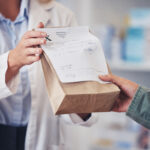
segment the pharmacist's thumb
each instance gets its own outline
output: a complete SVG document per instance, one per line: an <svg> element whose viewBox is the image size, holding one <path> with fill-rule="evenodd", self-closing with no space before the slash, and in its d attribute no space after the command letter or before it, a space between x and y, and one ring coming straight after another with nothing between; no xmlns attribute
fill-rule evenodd
<svg viewBox="0 0 150 150"><path fill-rule="evenodd" d="M44 28L44 26L43 22L39 22L39 25L38 23L37 28Z"/></svg>
<svg viewBox="0 0 150 150"><path fill-rule="evenodd" d="M121 81L120 77L118 77L112 74L108 74L110 75L100 75L99 78L103 81L107 82L111 82L119 86L120 86L121 82Z"/></svg>

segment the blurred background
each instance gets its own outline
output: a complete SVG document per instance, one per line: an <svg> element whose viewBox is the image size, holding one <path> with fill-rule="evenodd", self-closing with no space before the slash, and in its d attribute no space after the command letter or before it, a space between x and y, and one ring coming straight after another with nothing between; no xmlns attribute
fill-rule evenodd
<svg viewBox="0 0 150 150"><path fill-rule="evenodd" d="M91 30L101 41L105 54L105 55L113 73L120 76L127 78L136 82L142 85L150 88L150 21L150 0L57 0L62 3L68 7L73 10L80 25L89 26ZM68 140L72 148L71 150L150 150L150 140L149 131L136 123L129 118L123 113L119 114L115 113L99 113L99 121L93 126L89 128L68 126L68 133L72 132L72 135L68 134Z"/></svg>

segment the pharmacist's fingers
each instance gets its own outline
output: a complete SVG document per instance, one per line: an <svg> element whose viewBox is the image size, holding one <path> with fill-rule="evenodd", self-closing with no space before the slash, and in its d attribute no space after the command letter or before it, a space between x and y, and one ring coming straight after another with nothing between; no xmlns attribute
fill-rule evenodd
<svg viewBox="0 0 150 150"><path fill-rule="evenodd" d="M26 47L36 46L46 44L46 39L44 38L31 38L33 39L29 39L25 40L24 45Z"/></svg>
<svg viewBox="0 0 150 150"><path fill-rule="evenodd" d="M40 60L40 56L38 55L34 55L36 56L29 56L28 59L28 64L31 64Z"/></svg>
<svg viewBox="0 0 150 150"><path fill-rule="evenodd" d="M37 55L35 54L41 55L43 51L42 48L29 48L26 50L26 54L29 56L30 55Z"/></svg>
<svg viewBox="0 0 150 150"><path fill-rule="evenodd" d="M23 38L25 39L34 38L45 38L47 36L46 32L38 31L28 31L24 34Z"/></svg>
<svg viewBox="0 0 150 150"><path fill-rule="evenodd" d="M44 28L44 26L43 22L40 22L37 26L37 28Z"/></svg>

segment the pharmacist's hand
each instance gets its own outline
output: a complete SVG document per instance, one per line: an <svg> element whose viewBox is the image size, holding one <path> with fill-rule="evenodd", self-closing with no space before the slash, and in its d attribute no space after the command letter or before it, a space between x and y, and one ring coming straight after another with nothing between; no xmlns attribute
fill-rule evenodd
<svg viewBox="0 0 150 150"><path fill-rule="evenodd" d="M115 104L112 110L116 112L126 112L128 110L128 106L129 107L136 92L139 86L137 86L139 85L135 83L126 79L110 74L110 75L103 76L99 76L100 79L104 81L111 82L115 84L119 87L121 91L120 95Z"/></svg>
<svg viewBox="0 0 150 150"><path fill-rule="evenodd" d="M8 69L6 75L6 84L12 77L12 76L16 74L19 70L19 69L25 65L29 65L39 60L40 60L40 55L42 54L42 50L39 46L39 45L46 44L46 39L44 38L48 35L44 32L38 31L27 31L23 36L19 43L16 47L16 48L10 51L8 58ZM38 28L42 28L44 27L43 23L39 23Z"/></svg>

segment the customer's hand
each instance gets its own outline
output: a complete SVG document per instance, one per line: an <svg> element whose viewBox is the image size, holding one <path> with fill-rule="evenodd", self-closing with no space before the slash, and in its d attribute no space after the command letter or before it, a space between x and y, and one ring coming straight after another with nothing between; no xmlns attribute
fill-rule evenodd
<svg viewBox="0 0 150 150"><path fill-rule="evenodd" d="M40 55L42 54L43 50L39 47L37 46L44 44L46 44L46 39L44 38L48 35L44 32L38 31L27 31L23 36L19 43L16 47L16 48L10 51L8 58L8 68L6 74L6 84L19 70L19 69L25 65L29 65L39 60L40 60ZM42 28L44 27L43 23L39 23L38 28Z"/></svg>
<svg viewBox="0 0 150 150"><path fill-rule="evenodd" d="M128 106L129 107L136 92L139 86L137 86L139 85L135 83L126 79L110 74L110 75L103 76L99 76L100 79L104 81L111 82L115 84L119 87L121 91L120 95L113 108L113 111L118 112L126 112L128 110Z"/></svg>

